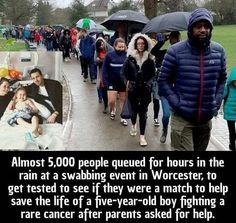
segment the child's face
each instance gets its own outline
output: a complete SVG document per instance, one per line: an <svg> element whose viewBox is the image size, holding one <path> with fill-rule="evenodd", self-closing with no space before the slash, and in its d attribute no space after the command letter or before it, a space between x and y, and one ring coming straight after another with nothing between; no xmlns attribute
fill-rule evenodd
<svg viewBox="0 0 236 223"><path fill-rule="evenodd" d="M26 94L27 93L23 90L19 90L16 95L17 100L20 101L25 101L27 97Z"/></svg>
<svg viewBox="0 0 236 223"><path fill-rule="evenodd" d="M125 43L121 42L118 42L116 46L115 47L116 50L119 51L125 51Z"/></svg>

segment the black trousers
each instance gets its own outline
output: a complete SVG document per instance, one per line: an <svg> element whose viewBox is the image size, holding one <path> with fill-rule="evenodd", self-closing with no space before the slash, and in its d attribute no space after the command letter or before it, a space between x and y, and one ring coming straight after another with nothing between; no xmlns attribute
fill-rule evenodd
<svg viewBox="0 0 236 223"><path fill-rule="evenodd" d="M231 121L227 120L227 122L229 133L229 140L230 144L229 146L230 150L234 150L234 152L236 148L235 147L236 134L235 127L235 121Z"/></svg>
<svg viewBox="0 0 236 223"><path fill-rule="evenodd" d="M158 119L158 116L160 108L159 100L157 99L153 99L153 107L154 115L154 119Z"/></svg>
<svg viewBox="0 0 236 223"><path fill-rule="evenodd" d="M144 135L145 133L146 125L147 115L148 107L149 103L143 99L143 100L140 101L136 99L130 99L129 97L131 105L133 112L133 117L131 119L132 125L134 125L136 124L137 116L139 116L139 123L140 131L140 135Z"/></svg>

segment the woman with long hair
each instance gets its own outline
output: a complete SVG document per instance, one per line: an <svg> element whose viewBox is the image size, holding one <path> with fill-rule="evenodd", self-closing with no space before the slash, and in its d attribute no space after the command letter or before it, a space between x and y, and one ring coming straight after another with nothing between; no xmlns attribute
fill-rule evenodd
<svg viewBox="0 0 236 223"><path fill-rule="evenodd" d="M123 66L122 72L122 76L126 79L128 88L128 97L130 101L133 112L133 116L131 119L132 125L130 135L133 136L137 135L137 129L136 125L137 115L139 116L140 142L140 146L147 146L147 142L145 138L145 132L148 106L151 101L151 84L152 80L155 75L155 65L153 56L150 52L152 48L152 43L150 38L146 34L136 33L132 38L128 46L127 54L127 58Z"/></svg>

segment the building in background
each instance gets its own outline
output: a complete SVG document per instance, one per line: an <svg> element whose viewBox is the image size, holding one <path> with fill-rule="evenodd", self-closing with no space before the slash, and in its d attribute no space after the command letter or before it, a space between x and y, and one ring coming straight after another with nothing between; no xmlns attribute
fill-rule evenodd
<svg viewBox="0 0 236 223"><path fill-rule="evenodd" d="M100 23L104 21L108 16L108 11L116 4L112 1L108 0L95 0L91 2L91 3L86 6L89 12L90 18L92 18L95 22Z"/></svg>

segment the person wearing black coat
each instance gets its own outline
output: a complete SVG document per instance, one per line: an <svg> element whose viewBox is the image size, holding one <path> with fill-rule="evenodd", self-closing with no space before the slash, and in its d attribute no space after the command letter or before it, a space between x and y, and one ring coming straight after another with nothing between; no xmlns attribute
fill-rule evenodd
<svg viewBox="0 0 236 223"><path fill-rule="evenodd" d="M137 115L139 115L140 139L140 146L147 146L147 142L145 138L145 134L146 122L148 106L151 101L151 84L152 80L155 75L155 64L154 59L150 52L152 48L152 43L150 38L144 34L138 33L133 36L128 46L127 54L127 58L124 64L121 72L124 78L127 82L128 90L128 97L130 101L133 112L133 116L131 119L132 125L130 133L131 137L137 135L137 131L136 124Z"/></svg>

